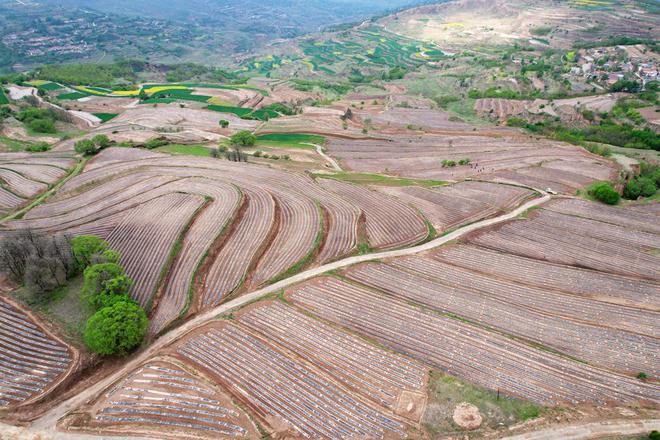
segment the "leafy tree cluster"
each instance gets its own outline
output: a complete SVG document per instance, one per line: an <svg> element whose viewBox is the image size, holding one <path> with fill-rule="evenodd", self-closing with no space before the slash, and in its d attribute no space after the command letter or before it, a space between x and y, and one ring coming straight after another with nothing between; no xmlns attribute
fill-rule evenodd
<svg viewBox="0 0 660 440"><path fill-rule="evenodd" d="M606 182L598 182L591 185L588 189L588 194L597 200L609 205L614 205L618 204L620 200L620 196L618 192L614 189L610 183Z"/></svg>
<svg viewBox="0 0 660 440"><path fill-rule="evenodd" d="M230 142L232 146L247 147L254 146L257 140L256 136L252 132L245 130L236 133L230 137Z"/></svg>
<svg viewBox="0 0 660 440"><path fill-rule="evenodd" d="M52 236L36 233L30 230L26 230L14 233L0 241L0 272L7 274L11 280L18 284L22 284L32 291L39 294L47 294L65 285L67 280L76 273L77 266L71 248L69 238L65 236Z"/></svg>
<svg viewBox="0 0 660 440"><path fill-rule="evenodd" d="M506 125L524 128L531 132L545 135L561 141L582 145L586 141L596 142L629 148L650 149L660 151L660 139L654 131L648 128L639 129L627 124L619 124L613 119L608 117L596 124L585 127L568 127L557 121L549 120L533 123L521 118L510 118Z"/></svg>
<svg viewBox="0 0 660 440"><path fill-rule="evenodd" d="M644 162L640 163L640 175L630 179L624 188L623 193L623 197L630 200L636 200L640 197L649 197L654 196L660 187L660 166L655 165Z"/></svg>
<svg viewBox="0 0 660 440"><path fill-rule="evenodd" d="M46 133L51 134L57 132L55 125L56 115L51 110L33 107L30 107L16 114L15 118L23 123L32 130L39 133Z"/></svg>
<svg viewBox="0 0 660 440"><path fill-rule="evenodd" d="M92 156L111 145L110 139L105 135L97 135L89 139L81 140L75 143L74 148L76 152L85 156Z"/></svg>
<svg viewBox="0 0 660 440"><path fill-rule="evenodd" d="M110 249L108 243L93 236L78 236L72 240L72 249L78 267L83 269L84 279L81 296L95 312L86 323L83 336L85 343L93 352L103 355L126 355L141 344L148 328L149 322L146 313L128 294L133 281L127 276L119 262L120 257L118 253Z"/></svg>

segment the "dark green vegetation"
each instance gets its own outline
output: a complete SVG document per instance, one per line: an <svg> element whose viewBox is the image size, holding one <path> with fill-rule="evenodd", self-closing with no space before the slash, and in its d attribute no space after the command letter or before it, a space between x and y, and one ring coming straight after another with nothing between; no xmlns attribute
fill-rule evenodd
<svg viewBox="0 0 660 440"><path fill-rule="evenodd" d="M215 105L210 105L206 107L209 110L225 113L229 113L234 114L242 119L267 121L267 120L281 116L277 112L266 108L257 110L249 108Z"/></svg>
<svg viewBox="0 0 660 440"><path fill-rule="evenodd" d="M435 437L442 436L442 434L453 434L461 430L455 425L452 419L454 409L458 404L466 402L476 406L479 410L484 420L483 425L493 428L497 428L503 425L508 426L539 416L543 409L527 401L500 396L496 392L485 389L434 370L430 372L429 385L429 397L428 406L422 422L429 432Z"/></svg>
<svg viewBox="0 0 660 440"><path fill-rule="evenodd" d="M325 145L326 139L322 136L305 134L287 133L281 134L269 134L257 136L257 144L264 147L277 148L290 148L311 149L315 148L308 144Z"/></svg>
<svg viewBox="0 0 660 440"><path fill-rule="evenodd" d="M615 205L619 203L620 199L620 195L612 186L609 182L597 182L587 187L587 194L594 199L609 205Z"/></svg>
<svg viewBox="0 0 660 440"><path fill-rule="evenodd" d="M640 175L634 177L629 180L625 186L623 192L623 197L630 200L636 200L640 197L648 198L654 196L660 187L660 166L655 165L644 162L640 162Z"/></svg>
<svg viewBox="0 0 660 440"><path fill-rule="evenodd" d="M108 243L93 236L78 236L72 240L72 248L78 268L83 270L83 284L80 295L94 313L87 321L83 334L84 342L91 351L103 355L115 355L124 356L141 344L146 333L149 323L146 312L128 295L132 280L124 274L124 269L119 263L120 255L109 248Z"/></svg>
<svg viewBox="0 0 660 440"><path fill-rule="evenodd" d="M336 81L336 76L345 77L351 84L364 84L379 80L394 80L403 78L408 71L446 58L445 54L437 47L431 44L409 39L389 32L379 26L371 25L357 30L347 30L334 33L324 38L310 38L302 41L299 45L304 55L281 55L255 58L247 63L248 73L269 76L279 76L294 66L297 70L301 70L306 74L319 73ZM313 81L306 82L302 80L297 86L302 89L309 89L314 85L324 86ZM338 95L346 90L337 89Z"/></svg>
<svg viewBox="0 0 660 440"><path fill-rule="evenodd" d="M92 156L111 145L109 138L105 135L97 135L90 139L84 139L76 142L74 146L76 152L85 156Z"/></svg>
<svg viewBox="0 0 660 440"><path fill-rule="evenodd" d="M57 116L55 113L49 110L45 109L31 107L22 111L15 115L16 119L24 123L26 127L35 132L40 133L52 134L57 132L55 124Z"/></svg>
<svg viewBox="0 0 660 440"><path fill-rule="evenodd" d="M257 140L257 137L249 131L241 131L236 133L230 137L230 144L234 146L247 147L254 146Z"/></svg>
<svg viewBox="0 0 660 440"><path fill-rule="evenodd" d="M9 101L2 87L0 87L0 105L7 104L9 103Z"/></svg>
<svg viewBox="0 0 660 440"><path fill-rule="evenodd" d="M144 310L134 302L126 301L119 301L101 309L88 319L84 333L84 341L91 350L99 354L125 356L142 343L149 325L149 321Z"/></svg>
<svg viewBox="0 0 660 440"><path fill-rule="evenodd" d="M107 122L119 115L118 114L112 113L93 113L93 115L99 118L103 122Z"/></svg>

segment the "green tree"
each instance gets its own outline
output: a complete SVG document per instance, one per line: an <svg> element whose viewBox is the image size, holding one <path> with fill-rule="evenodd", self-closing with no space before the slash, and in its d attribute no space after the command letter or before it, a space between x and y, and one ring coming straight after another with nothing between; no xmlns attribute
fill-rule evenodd
<svg viewBox="0 0 660 440"><path fill-rule="evenodd" d="M656 193L657 189L655 181L649 177L644 177L643 176L636 178L640 186L640 193L642 197L651 197Z"/></svg>
<svg viewBox="0 0 660 440"><path fill-rule="evenodd" d="M84 139L79 141L75 143L74 148L76 152L85 156L90 156L95 155L98 151L96 144L92 140L88 139Z"/></svg>
<svg viewBox="0 0 660 440"><path fill-rule="evenodd" d="M47 119L33 119L28 125L30 129L36 132L41 133L45 133L52 134L57 132L55 125L53 120Z"/></svg>
<svg viewBox="0 0 660 440"><path fill-rule="evenodd" d="M623 193L623 197L630 200L637 200L641 194L641 187L637 179L631 179L624 188Z"/></svg>
<svg viewBox="0 0 660 440"><path fill-rule="evenodd" d="M600 182L595 184L594 184L589 188L588 193L597 200L610 205L615 205L619 203L620 197L619 193L607 182Z"/></svg>
<svg viewBox="0 0 660 440"><path fill-rule="evenodd" d="M95 236L87 235L83 235L75 237L71 241L71 245L73 253L80 270L83 270L91 264L94 256L101 254L109 250L109 244L105 241Z"/></svg>
<svg viewBox="0 0 660 440"><path fill-rule="evenodd" d="M84 332L84 341L90 350L103 355L126 355L142 343L149 324L145 311L133 302L123 301L117 301L95 313L87 322Z"/></svg>
<svg viewBox="0 0 660 440"><path fill-rule="evenodd" d="M110 146L110 139L105 135L101 134L95 136L91 139L94 144L100 149L102 149L106 148Z"/></svg>
<svg viewBox="0 0 660 440"><path fill-rule="evenodd" d="M229 121L223 119L219 121L219 125L223 128L228 128L230 123L229 122Z"/></svg>
<svg viewBox="0 0 660 440"><path fill-rule="evenodd" d="M255 145L257 139L255 135L249 131L241 131L236 133L230 137L230 141L232 145L237 146L246 147Z"/></svg>
<svg viewBox="0 0 660 440"><path fill-rule="evenodd" d="M124 276L124 270L120 265L113 263L102 263L93 265L86 268L84 272L84 279L83 286L81 290L81 295L87 302L91 306L97 309L103 306L103 293L107 291L109 282L114 279Z"/></svg>

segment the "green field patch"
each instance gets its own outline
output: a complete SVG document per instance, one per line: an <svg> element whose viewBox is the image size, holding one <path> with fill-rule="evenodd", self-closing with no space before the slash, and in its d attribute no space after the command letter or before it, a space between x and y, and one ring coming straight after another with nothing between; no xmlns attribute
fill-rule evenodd
<svg viewBox="0 0 660 440"><path fill-rule="evenodd" d="M63 100L77 100L88 96L90 95L79 92L70 92L72 93L67 93L58 95L56 99Z"/></svg>
<svg viewBox="0 0 660 440"><path fill-rule="evenodd" d="M315 173L311 174L316 178L326 178L344 181L352 183L368 185L395 186L414 186L429 187L442 186L448 183L444 181L420 179L400 178L379 174L363 173L339 172L341 173L327 174Z"/></svg>
<svg viewBox="0 0 660 440"><path fill-rule="evenodd" d="M15 139L0 135L0 150L4 148L10 151L25 151L29 147L33 145L37 144L37 142L33 142Z"/></svg>
<svg viewBox="0 0 660 440"><path fill-rule="evenodd" d="M159 147L154 151L171 154L180 155L186 155L206 157L211 157L211 148L200 145L169 144L164 146Z"/></svg>
<svg viewBox="0 0 660 440"><path fill-rule="evenodd" d="M93 115L99 118L104 123L109 121L117 116L118 116L118 114L112 113L93 113Z"/></svg>
<svg viewBox="0 0 660 440"><path fill-rule="evenodd" d="M2 88L0 88L0 105L7 104L9 104L9 101L7 97Z"/></svg>
<svg viewBox="0 0 660 440"><path fill-rule="evenodd" d="M212 98L211 96L201 95L192 95L193 90L188 90L172 89L170 90L166 90L154 93L150 97L150 99L159 99L163 98L168 99L184 100L200 102L205 103Z"/></svg>
<svg viewBox="0 0 660 440"><path fill-rule="evenodd" d="M263 121L274 118L278 117L280 114L271 110L255 110L248 108L236 107L230 106L210 105L205 108L212 111L225 113L229 113L234 114L244 119L254 119Z"/></svg>
<svg viewBox="0 0 660 440"><path fill-rule="evenodd" d="M275 133L273 134L260 135L256 137L258 140L277 141L295 143L310 143L323 145L326 141L325 137L317 135L306 134L290 133Z"/></svg>
<svg viewBox="0 0 660 440"><path fill-rule="evenodd" d="M62 86L56 83L52 82L50 82L37 86L38 87L36 88L47 91L52 91L59 90L63 88Z"/></svg>
<svg viewBox="0 0 660 440"><path fill-rule="evenodd" d="M173 98L150 98L139 102L141 103L139 104L170 104L176 102L177 100Z"/></svg>

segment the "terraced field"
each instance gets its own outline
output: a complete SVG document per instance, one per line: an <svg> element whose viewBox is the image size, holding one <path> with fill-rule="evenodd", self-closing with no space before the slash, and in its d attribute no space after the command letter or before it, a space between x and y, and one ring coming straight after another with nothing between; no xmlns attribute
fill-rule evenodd
<svg viewBox="0 0 660 440"><path fill-rule="evenodd" d="M507 394L524 398L543 404L619 401L626 402L641 400L657 401L660 391L656 385L642 383L636 379L572 360L453 317L434 312L375 290L337 279L325 277L311 281L286 293L286 299L320 317L372 339L395 351L441 369L450 374Z"/></svg>
<svg viewBox="0 0 660 440"><path fill-rule="evenodd" d="M51 186L67 175L77 162L76 159L66 154L42 153L37 154L21 153L0 153L0 215L5 214L24 205L32 198L47 190Z"/></svg>
<svg viewBox="0 0 660 440"><path fill-rule="evenodd" d="M70 430L97 431L119 435L144 435L170 439L187 438L205 438L214 439L220 437L256 438L257 431L254 425L240 408L236 406L226 394L217 388L212 382L191 373L174 361L166 358L150 361L131 373L123 380L115 385L88 407L89 419L82 417L75 417L65 422Z"/></svg>
<svg viewBox="0 0 660 440"><path fill-rule="evenodd" d="M0 409L22 405L36 401L57 386L71 371L77 363L77 354L67 345L55 337L41 325L34 320L32 316L20 308L14 303L0 297L0 365Z"/></svg>
<svg viewBox="0 0 660 440"><path fill-rule="evenodd" d="M308 265L336 259L357 251L361 218L365 219L366 243L370 248L381 249L413 244L422 240L429 234L424 220L413 208L386 195L341 182L323 180L320 184L301 174L288 173L254 165L209 159L188 157L183 167L179 158L141 150L109 148L88 163L85 171L67 182L56 197L28 212L23 219L7 223L6 228L77 234L95 234L107 240L122 256L122 263L135 282L130 293L142 305L151 309L152 333L158 333L187 312L209 308L225 300L228 295L266 284L289 270L297 271Z"/></svg>
<svg viewBox="0 0 660 440"><path fill-rule="evenodd" d="M210 326L199 335L187 339L176 349L179 356L212 376L246 404L257 417L276 430L292 436L302 436L306 438L333 438L364 437L369 438L404 437L406 427L403 423L354 397L347 388L331 383L323 374L301 360L292 358L279 347L254 335L240 326L230 323L219 323Z"/></svg>
<svg viewBox="0 0 660 440"><path fill-rule="evenodd" d="M493 216L502 211L506 211L518 205L533 196L534 192L528 189L520 187L473 181L466 181L450 186L430 188L412 187L379 187L378 190L392 195L416 207L429 219L437 231L443 231L484 218Z"/></svg>
<svg viewBox="0 0 660 440"><path fill-rule="evenodd" d="M452 134L417 136L388 136L383 139L362 140L332 139L328 144L328 152L338 158L344 169L358 172L377 173L406 177L451 181L469 178L486 181L512 183L542 189L550 188L558 192L572 193L577 189L598 180L609 180L615 175L616 167L610 162L600 157L588 153L579 147L543 140L534 140L506 129L499 129L487 132L466 132L458 129ZM443 167L442 162L448 160L458 162L465 159L469 160L469 164Z"/></svg>
<svg viewBox="0 0 660 440"><path fill-rule="evenodd" d="M660 258L649 251L660 247L660 238L656 221L639 225L645 219L650 220L654 218L652 211L645 211L633 213L618 208L604 208L599 205L593 208L595 214L591 214L591 203L570 199L553 202L547 209L532 213L530 221L517 221L506 224L495 230L483 232L469 241L480 246L522 256L570 266L575 266L605 272L647 279L651 281L657 280ZM611 224L618 216L623 219L623 223ZM603 217L604 212L612 213L612 217Z"/></svg>

